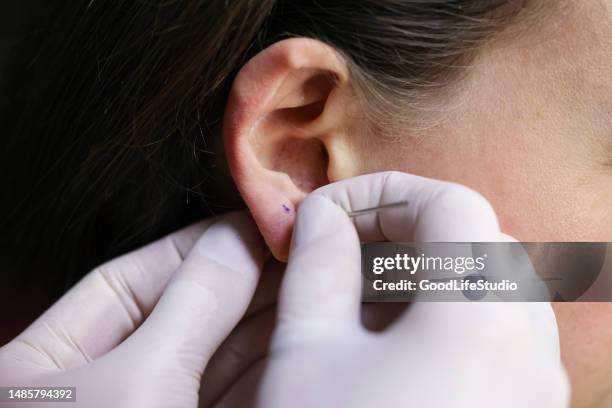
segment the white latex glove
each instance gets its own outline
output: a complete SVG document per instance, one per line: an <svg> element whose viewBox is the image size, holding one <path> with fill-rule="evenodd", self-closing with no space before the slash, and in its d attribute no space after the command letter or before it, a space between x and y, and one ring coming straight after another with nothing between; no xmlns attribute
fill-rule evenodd
<svg viewBox="0 0 612 408"><path fill-rule="evenodd" d="M107 263L90 273L12 342L0 349L0 385L17 387L48 386L76 387L77 402L64 403L52 402L48 406L93 407L197 407L200 379L210 357L244 314L255 289L267 252L253 221L245 213L234 213L191 226L134 252ZM40 402L4 406L46 406ZM222 384L215 387L223 389L229 385Z"/></svg>
<svg viewBox="0 0 612 408"><path fill-rule="evenodd" d="M494 212L488 202L479 194L460 186L395 172L358 177L323 187L307 197L298 210L288 265L279 300L279 319L259 394L259 406L267 408L286 407L523 407L565 407L570 402L568 381L560 360L556 320L549 303L415 303L386 331L379 333L368 332L360 325L360 250L358 234L362 240L419 241L499 241L507 239L500 231ZM409 201L409 205L355 218L354 222L342 211L366 208L403 200Z"/></svg>

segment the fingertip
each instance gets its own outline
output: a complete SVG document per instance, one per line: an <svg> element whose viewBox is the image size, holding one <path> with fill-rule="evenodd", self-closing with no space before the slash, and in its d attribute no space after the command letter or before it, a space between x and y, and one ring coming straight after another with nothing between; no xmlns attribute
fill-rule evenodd
<svg viewBox="0 0 612 408"><path fill-rule="evenodd" d="M226 214L208 228L196 243L188 255L188 259L194 257L198 258L204 256L233 270L242 270L246 268L260 268L269 256L269 252L263 240L253 219L244 211Z"/></svg>
<svg viewBox="0 0 612 408"><path fill-rule="evenodd" d="M350 230L354 231L350 220L345 211L328 198L320 195L310 195L301 203L297 211L291 244L291 252L297 247L302 246L328 235L336 233L350 226Z"/></svg>
<svg viewBox="0 0 612 408"><path fill-rule="evenodd" d="M298 208L291 246L290 255L279 298L279 318L283 323L319 320L327 322L348 321L352 324L358 321L358 314L361 290L360 266L361 262L359 240L355 229L346 213L329 199L319 196L308 196Z"/></svg>

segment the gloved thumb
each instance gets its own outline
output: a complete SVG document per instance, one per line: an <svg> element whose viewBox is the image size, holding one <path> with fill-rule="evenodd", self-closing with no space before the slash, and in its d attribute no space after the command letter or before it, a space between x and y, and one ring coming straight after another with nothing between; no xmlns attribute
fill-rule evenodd
<svg viewBox="0 0 612 408"><path fill-rule="evenodd" d="M319 327L335 327L349 323L358 327L360 297L361 299L360 249L359 240L355 229L346 213L338 206L328 199L320 196L309 196L302 203L298 209L291 245L289 260L282 285L279 301L279 331L298 337L306 334L301 328L312 329L313 323Z"/></svg>

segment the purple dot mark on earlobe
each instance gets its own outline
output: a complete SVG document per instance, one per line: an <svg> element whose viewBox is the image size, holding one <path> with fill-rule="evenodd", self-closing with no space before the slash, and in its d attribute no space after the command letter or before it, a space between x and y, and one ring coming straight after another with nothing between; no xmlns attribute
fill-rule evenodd
<svg viewBox="0 0 612 408"><path fill-rule="evenodd" d="M291 212L291 208L284 204L282 204L282 208L285 214L290 214Z"/></svg>

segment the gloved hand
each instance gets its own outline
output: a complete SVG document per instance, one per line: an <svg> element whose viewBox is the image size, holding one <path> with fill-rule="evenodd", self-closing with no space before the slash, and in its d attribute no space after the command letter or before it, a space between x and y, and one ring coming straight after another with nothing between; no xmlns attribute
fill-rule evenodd
<svg viewBox="0 0 612 408"><path fill-rule="evenodd" d="M0 349L0 385L17 387L32 386L59 386L76 387L77 402L63 405L53 401L49 406L94 407L197 407L200 378L210 357L244 314L255 289L267 251L254 223L245 213L234 213L194 225L99 267L89 274L13 341ZM225 389L229 385L216 383L212 388ZM36 401L30 405L20 404L16 406L47 406Z"/></svg>
<svg viewBox="0 0 612 408"><path fill-rule="evenodd" d="M414 303L386 332L374 333L364 330L359 321L360 291L360 240L421 241L498 241L508 239L500 232L494 211L482 196L461 186L400 173L390 172L358 177L323 187L307 197L298 210L286 275L281 288L278 323L259 393L259 406L268 408L283 407L368 407L376 406L451 407L566 407L569 402L569 386L560 358L556 320L549 303ZM355 218L353 223L343 211L372 207L407 199L409 205Z"/></svg>

